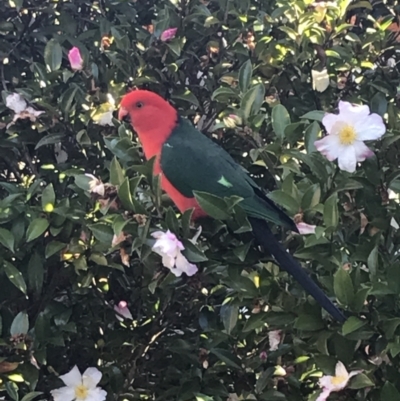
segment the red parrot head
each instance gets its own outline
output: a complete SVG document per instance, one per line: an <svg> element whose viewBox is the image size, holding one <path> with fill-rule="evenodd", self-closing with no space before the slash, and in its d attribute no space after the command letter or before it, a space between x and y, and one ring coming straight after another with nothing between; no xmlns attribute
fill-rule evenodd
<svg viewBox="0 0 400 401"><path fill-rule="evenodd" d="M124 96L121 102L118 117L121 121L124 117L129 116L133 127L138 134L141 140L146 136L152 135L165 136L162 134L166 132L167 128L172 129L176 126L178 117L177 112L167 101L157 94L153 92L145 90L134 90Z"/></svg>

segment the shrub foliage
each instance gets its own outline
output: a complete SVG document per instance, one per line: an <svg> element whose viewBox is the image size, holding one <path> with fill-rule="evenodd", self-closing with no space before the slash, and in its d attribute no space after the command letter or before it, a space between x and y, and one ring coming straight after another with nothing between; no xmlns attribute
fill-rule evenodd
<svg viewBox="0 0 400 401"><path fill-rule="evenodd" d="M104 373L100 386L108 392L107 400L215 400L238 399L313 401L318 397L318 377L333 373L338 359L350 369L363 369L342 393L332 395L332 400L391 400L400 399L400 265L399 256L400 192L398 91L400 78L397 62L396 1L374 4L367 1L340 0L313 4L310 0L181 0L123 0L75 1L11 0L0 3L0 77L3 101L0 105L0 396L14 400L51 400L50 391L63 385L57 377L77 365L82 370L95 365ZM292 279L254 246L244 216L226 200L204 199L215 219L202 222L202 232L196 244L189 241L197 232L187 213L181 216L151 176L152 161L145 162L137 139L129 126L109 117L129 87L149 88L170 100L179 111L233 155L291 216L317 226L315 234L303 235L279 232L282 242L350 317L343 326L333 321ZM351 174L340 170L315 150L314 141L323 135L322 115L336 109L339 99L368 106L383 117L388 130L382 139L370 145L375 153ZM176 277L162 266L159 256L151 251L153 230L172 230L184 242L186 257L200 269L197 275ZM14 112L6 106L6 97L17 92L36 110L44 112L36 118L13 121ZM76 45L84 58L84 70L73 72L67 54ZM134 319L118 320L113 306L126 301ZM330 85L321 92L314 72L327 69ZM91 193L87 173L103 181L104 193ZM271 351L267 335L273 330L282 330L279 348ZM162 31L177 27L176 37L166 41L160 39Z"/></svg>

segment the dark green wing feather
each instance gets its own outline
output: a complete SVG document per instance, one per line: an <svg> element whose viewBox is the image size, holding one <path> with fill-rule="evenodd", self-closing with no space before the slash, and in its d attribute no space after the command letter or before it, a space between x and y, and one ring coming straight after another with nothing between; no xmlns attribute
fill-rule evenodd
<svg viewBox="0 0 400 401"><path fill-rule="evenodd" d="M221 197L239 196L243 198L241 205L249 216L267 220L294 230L297 228L292 220L266 196L253 180L248 176L243 168L223 149L211 140L199 132L188 120L180 118L179 123L163 146L160 161L162 170L168 180L186 197L193 197L193 191L203 191Z"/></svg>

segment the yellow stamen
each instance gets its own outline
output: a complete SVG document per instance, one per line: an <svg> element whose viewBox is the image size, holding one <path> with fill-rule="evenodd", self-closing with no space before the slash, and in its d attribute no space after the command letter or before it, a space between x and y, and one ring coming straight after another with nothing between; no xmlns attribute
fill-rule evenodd
<svg viewBox="0 0 400 401"><path fill-rule="evenodd" d="M75 396L77 400L84 400L87 398L88 394L88 389L86 386L82 385L79 385L75 387Z"/></svg>
<svg viewBox="0 0 400 401"><path fill-rule="evenodd" d="M336 386L336 385L340 385L341 384L347 380L347 377L343 376L335 376L331 378L331 383Z"/></svg>
<svg viewBox="0 0 400 401"><path fill-rule="evenodd" d="M341 144L346 145L350 145L354 143L357 137L357 135L355 129L350 125L345 125L344 127L340 129L339 133L339 137Z"/></svg>

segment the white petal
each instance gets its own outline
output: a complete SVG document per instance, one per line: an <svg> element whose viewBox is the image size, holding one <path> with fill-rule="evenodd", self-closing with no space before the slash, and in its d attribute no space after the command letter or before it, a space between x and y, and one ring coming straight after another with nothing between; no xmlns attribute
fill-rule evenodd
<svg viewBox="0 0 400 401"><path fill-rule="evenodd" d="M357 136L359 140L377 140L386 133L386 127L383 121L382 117L377 114L373 113L367 117L365 117L361 120L357 121L354 125L357 132Z"/></svg>
<svg viewBox="0 0 400 401"><path fill-rule="evenodd" d="M330 162L338 158L341 153L343 147L340 143L338 135L327 135L321 139L314 142L315 147L316 146L317 150L321 152Z"/></svg>
<svg viewBox="0 0 400 401"><path fill-rule="evenodd" d="M75 387L82 384L82 376L77 366L75 365L72 369L71 371L66 374L65 374L58 377L64 382L66 386L71 387Z"/></svg>
<svg viewBox="0 0 400 401"><path fill-rule="evenodd" d="M106 391L101 389L102 388L97 387L97 388L89 390L88 394L85 400L86 401L103 401L106 399L107 393Z"/></svg>
<svg viewBox="0 0 400 401"><path fill-rule="evenodd" d="M332 383L331 381L333 377L334 376L326 375L328 376L324 376L319 379L319 386L325 389L333 389Z"/></svg>
<svg viewBox="0 0 400 401"><path fill-rule="evenodd" d="M348 116L350 119L349 123L351 123L351 118L353 118L357 116L362 116L366 117L370 114L370 110L368 106L366 105L354 105L348 102L342 101L340 101L338 106L341 119L346 119Z"/></svg>
<svg viewBox="0 0 400 401"><path fill-rule="evenodd" d="M88 367L85 371L82 376L82 380L83 384L84 385L89 389L95 389L97 385L100 381L102 376L102 374L98 369L93 367Z"/></svg>
<svg viewBox="0 0 400 401"><path fill-rule="evenodd" d="M180 253L179 253L176 259L176 269L181 271L182 272L186 273L187 276L193 276L198 270L197 266L193 264L192 264Z"/></svg>
<svg viewBox="0 0 400 401"><path fill-rule="evenodd" d="M19 113L26 109L27 105L26 101L23 99L21 95L17 93L9 94L6 98L6 106L13 111L18 114Z"/></svg>
<svg viewBox="0 0 400 401"><path fill-rule="evenodd" d="M317 401L326 401L329 396L331 392L331 390L325 389L327 390L323 390L321 394L320 394L316 400Z"/></svg>
<svg viewBox="0 0 400 401"><path fill-rule="evenodd" d="M341 151L338 157L338 161L339 167L340 169L351 173L355 171L356 169L356 163L357 163L355 147L353 146L346 146L341 148Z"/></svg>
<svg viewBox="0 0 400 401"><path fill-rule="evenodd" d="M165 235L164 232L160 231L156 231L156 232L151 233L151 236L154 238L158 239Z"/></svg>
<svg viewBox="0 0 400 401"><path fill-rule="evenodd" d="M340 121L340 117L338 115L330 113L328 113L323 117L322 122L329 135L332 131L333 126L339 121Z"/></svg>
<svg viewBox="0 0 400 401"><path fill-rule="evenodd" d="M164 254L166 255L162 255L162 263L164 267L166 267L170 269L174 269L175 263L175 257L171 257L171 256Z"/></svg>
<svg viewBox="0 0 400 401"><path fill-rule="evenodd" d="M355 371L351 371L349 374L349 379L354 376L358 375L358 374L362 373L362 370L357 370Z"/></svg>
<svg viewBox="0 0 400 401"><path fill-rule="evenodd" d="M296 225L300 234L305 235L310 234L314 234L316 229L316 225L311 225L304 222L301 222Z"/></svg>
<svg viewBox="0 0 400 401"><path fill-rule="evenodd" d="M74 388L70 387L63 387L58 389L52 390L50 392L54 400L55 401L71 401L75 400L75 392Z"/></svg>
<svg viewBox="0 0 400 401"><path fill-rule="evenodd" d="M344 364L340 361L338 361L335 368L335 376L339 376L348 377L349 375L347 370Z"/></svg>
<svg viewBox="0 0 400 401"><path fill-rule="evenodd" d="M328 72L326 68L325 67L322 71L312 70L311 72L313 84L313 89L320 92L324 92L328 87L330 82Z"/></svg>
<svg viewBox="0 0 400 401"><path fill-rule="evenodd" d="M360 162L364 161L365 159L374 155L373 151L368 148L369 147L365 145L364 142L358 141L356 141L352 146L354 147L356 158L357 161Z"/></svg>

